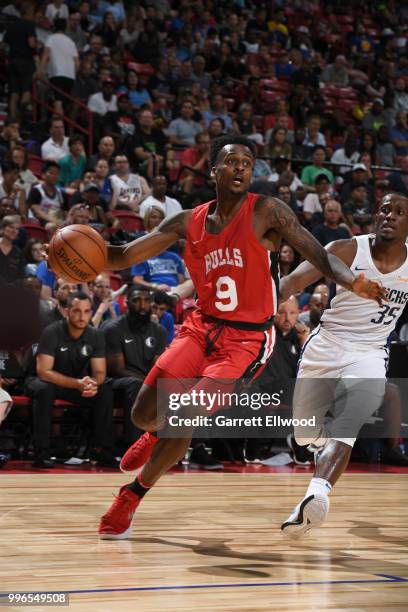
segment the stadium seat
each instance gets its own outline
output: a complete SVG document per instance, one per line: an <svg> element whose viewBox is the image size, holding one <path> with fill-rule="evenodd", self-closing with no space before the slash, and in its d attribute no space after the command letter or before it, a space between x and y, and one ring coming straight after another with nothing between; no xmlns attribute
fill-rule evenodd
<svg viewBox="0 0 408 612"><path fill-rule="evenodd" d="M46 230L42 226L35 222L26 222L21 225L27 232L29 238L34 238L42 240L45 243L47 239L47 235Z"/></svg>
<svg viewBox="0 0 408 612"><path fill-rule="evenodd" d="M119 219L123 230L130 232L136 232L144 230L143 219L139 216L134 213L126 211L120 210L115 210L111 212L115 217Z"/></svg>

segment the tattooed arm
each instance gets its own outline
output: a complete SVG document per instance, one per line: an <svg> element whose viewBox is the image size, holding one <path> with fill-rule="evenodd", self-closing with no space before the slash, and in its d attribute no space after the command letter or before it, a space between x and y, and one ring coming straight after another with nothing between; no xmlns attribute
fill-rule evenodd
<svg viewBox="0 0 408 612"><path fill-rule="evenodd" d="M326 276L347 289L356 293L362 297L381 301L385 291L375 282L364 279L362 275L355 277L348 266L335 255L327 251L323 247L299 222L296 216L285 203L275 198L266 198L263 203L263 211L266 222L267 232L271 230L283 238L318 270L322 276Z"/></svg>
<svg viewBox="0 0 408 612"><path fill-rule="evenodd" d="M106 269L117 270L129 268L132 265L144 261L161 253L178 240L186 236L188 221L191 215L191 211L182 211L163 220L159 226L153 231L123 246L108 246L108 257Z"/></svg>

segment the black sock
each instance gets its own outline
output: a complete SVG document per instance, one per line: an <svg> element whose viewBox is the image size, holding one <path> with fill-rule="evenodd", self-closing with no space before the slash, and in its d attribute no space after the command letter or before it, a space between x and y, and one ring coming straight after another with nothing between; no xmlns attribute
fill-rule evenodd
<svg viewBox="0 0 408 612"><path fill-rule="evenodd" d="M145 483L141 484L141 479L138 477L135 481L126 487L141 498L143 498L146 493L150 490L151 486L145 484Z"/></svg>

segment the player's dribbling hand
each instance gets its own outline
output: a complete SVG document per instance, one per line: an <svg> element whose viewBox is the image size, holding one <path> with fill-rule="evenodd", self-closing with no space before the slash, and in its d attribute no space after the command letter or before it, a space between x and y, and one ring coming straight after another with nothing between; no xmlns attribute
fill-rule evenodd
<svg viewBox="0 0 408 612"><path fill-rule="evenodd" d="M384 300L386 300L386 290L380 282L372 280L365 278L365 275L362 273L357 276L354 280L352 284L352 288L354 293L362 298L376 300L381 307Z"/></svg>

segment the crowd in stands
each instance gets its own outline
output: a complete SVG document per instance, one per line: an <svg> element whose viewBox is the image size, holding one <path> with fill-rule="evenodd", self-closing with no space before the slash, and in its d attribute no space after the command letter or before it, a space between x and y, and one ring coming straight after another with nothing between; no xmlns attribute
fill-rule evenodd
<svg viewBox="0 0 408 612"><path fill-rule="evenodd" d="M153 229L167 216L215 197L208 152L213 139L225 133L242 134L254 140L258 151L251 191L278 197L287 203L321 244L371 231L379 198L390 190L408 194L408 6L407 2L290 0L151 1L87 0L3 1L0 18L3 83L0 94L8 104L0 136L0 283L19 283L39 293L42 336L30 339L50 355L72 309L72 293L86 310L96 345L95 360L105 359L105 374L116 379L106 418L112 422L117 395L122 397L126 444L134 437L129 415L131 402L154 359L172 339L192 303L185 299L176 307L167 294L189 277L183 262L183 240L164 253L117 275L100 275L91 286L74 287L56 277L43 259L42 243L48 242L58 227L75 223L90 224L112 244L122 244ZM320 283L284 307L276 326L283 339L278 347L287 376L295 376L295 361L308 331L316 326L332 289ZM22 347L11 347L0 371L3 388L41 398L41 419L34 417L34 448L38 465L49 462L50 410L55 397L41 367L30 371L34 382L22 389L23 365ZM120 348L116 328L155 339L155 351L134 358ZM94 420L94 460L115 464L112 443ZM280 255L281 274L288 274L299 261L298 254L284 243ZM59 326L52 345L45 323ZM125 283L131 286L126 298L114 294ZM303 327L294 326L300 312Z"/></svg>

